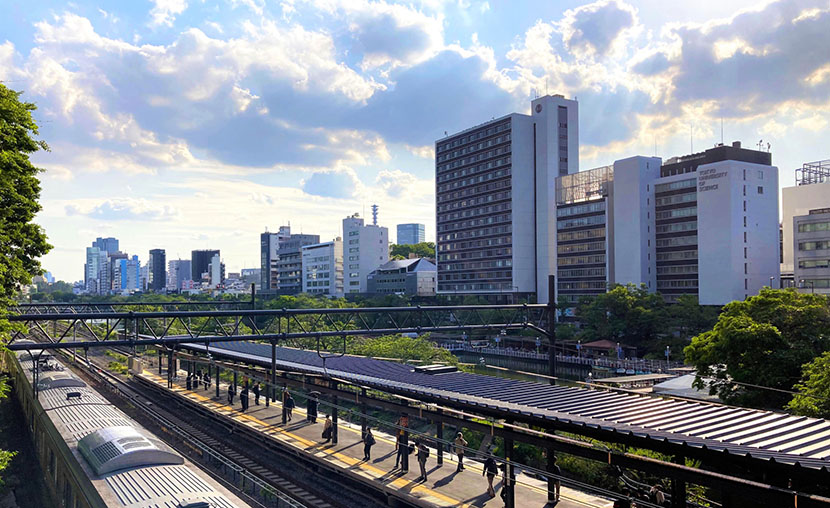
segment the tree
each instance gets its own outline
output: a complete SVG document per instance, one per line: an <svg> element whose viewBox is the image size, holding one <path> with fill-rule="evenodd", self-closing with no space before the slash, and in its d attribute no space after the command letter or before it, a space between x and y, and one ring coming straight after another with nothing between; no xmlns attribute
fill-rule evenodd
<svg viewBox="0 0 830 508"><path fill-rule="evenodd" d="M42 229L31 221L41 208L38 202L40 195L40 183L36 174L42 171L30 163L29 155L40 149L49 150L45 142L36 140L32 136L38 134L38 129L30 113L36 109L34 104L19 101L20 92L15 92L0 84L0 348L6 343L13 328L3 316L20 286L30 284L33 276L42 273L38 259L51 248ZM13 452L0 451L0 472L7 466ZM9 394L5 379L0 379L0 398Z"/></svg>
<svg viewBox="0 0 830 508"><path fill-rule="evenodd" d="M678 299L676 303L668 307L668 317L679 337L688 341L694 336L712 329L717 321L720 310L718 306L704 306L700 305L696 296L692 295L681 295Z"/></svg>
<svg viewBox="0 0 830 508"><path fill-rule="evenodd" d="M742 383L791 391L801 377L802 366L830 348L830 309L826 296L802 294L793 289L783 290L764 289L756 296L726 304L713 329L696 336L684 351L687 362L697 367L697 386L709 385L711 393L716 394L724 401L760 407L782 407L789 398L786 394L737 384Z"/></svg>
<svg viewBox="0 0 830 508"><path fill-rule="evenodd" d="M577 309L577 317L583 326L580 338L585 341L606 339L631 345L646 349L654 348L665 328L665 303L660 295L649 292L645 285L613 285L608 291L593 298L581 301Z"/></svg>
<svg viewBox="0 0 830 508"><path fill-rule="evenodd" d="M787 405L787 409L796 414L821 418L830 418L830 350L803 366L803 373L802 382L794 386L798 392Z"/></svg>
<svg viewBox="0 0 830 508"><path fill-rule="evenodd" d="M415 244L404 244L402 245L392 244L390 250L390 259L408 259L410 253L414 253L416 257L422 257L434 259L436 255L435 250L435 244L432 242L423 242Z"/></svg>

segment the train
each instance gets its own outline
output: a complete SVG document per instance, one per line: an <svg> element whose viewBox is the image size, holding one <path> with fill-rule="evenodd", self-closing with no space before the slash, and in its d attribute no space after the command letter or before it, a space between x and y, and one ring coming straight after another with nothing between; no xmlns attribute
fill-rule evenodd
<svg viewBox="0 0 830 508"><path fill-rule="evenodd" d="M250 506L112 404L92 387L69 369L63 360L44 350L34 350L30 353L23 351L5 351L2 355L2 370L10 375L14 394L22 408L28 430L53 500L61 508L141 507L190 508L240 508Z"/></svg>

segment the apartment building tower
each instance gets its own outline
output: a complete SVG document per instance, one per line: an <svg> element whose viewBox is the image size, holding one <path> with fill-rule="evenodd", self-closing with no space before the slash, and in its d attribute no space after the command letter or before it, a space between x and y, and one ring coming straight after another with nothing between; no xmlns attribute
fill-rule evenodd
<svg viewBox="0 0 830 508"><path fill-rule="evenodd" d="M451 135L436 141L436 200L438 295L474 294L496 298L512 294L534 298L541 302L547 302L548 274L554 273L556 259L555 182L557 177L578 172L578 102L557 95L540 97L532 101L530 115L513 113Z"/></svg>
<svg viewBox="0 0 830 508"><path fill-rule="evenodd" d="M300 248L302 271L301 284L302 292L314 295L322 295L334 297L342 297L344 293L343 240L339 237L334 240L328 242L304 245Z"/></svg>
<svg viewBox="0 0 830 508"><path fill-rule="evenodd" d="M389 243L388 228L372 224L364 225L364 220L357 213L344 219L342 223L343 238L344 290L345 294L364 293L368 292L367 279L369 274L388 261L389 255Z"/></svg>
<svg viewBox="0 0 830 508"><path fill-rule="evenodd" d="M213 257L219 255L221 251L217 250L208 249L206 250L193 250L191 254L191 280L198 284L202 279L202 275L209 272L209 266Z"/></svg>

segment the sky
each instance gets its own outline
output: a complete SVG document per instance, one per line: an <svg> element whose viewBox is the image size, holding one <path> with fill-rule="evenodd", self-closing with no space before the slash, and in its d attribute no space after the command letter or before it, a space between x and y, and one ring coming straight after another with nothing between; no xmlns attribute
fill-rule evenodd
<svg viewBox="0 0 830 508"><path fill-rule="evenodd" d="M794 185L794 170L804 163L830 157L830 0L728 1L607 0L526 2L522 1L255 0L47 1L4 0L0 28L0 80L39 107L34 116L51 150L31 157L41 169L43 211L36 217L54 247L42 263L58 279L73 281L83 278L84 249L98 236L117 236L122 250L146 262L150 248L166 248L168 259L189 259L191 249L219 248L229 271L259 266L259 233L290 223L292 231L319 234L324 242L340 234L342 217L379 205L379 223L394 233L396 223L425 222L428 240L434 240L434 142L445 135L512 112L528 113L532 96L557 93L580 101L580 169L590 169L633 155L675 156L703 150L721 141L741 140L746 148L769 143L782 186Z"/></svg>

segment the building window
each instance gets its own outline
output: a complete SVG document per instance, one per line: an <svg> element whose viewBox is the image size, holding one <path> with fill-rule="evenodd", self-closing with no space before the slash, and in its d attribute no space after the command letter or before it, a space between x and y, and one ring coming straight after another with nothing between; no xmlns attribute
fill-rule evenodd
<svg viewBox="0 0 830 508"><path fill-rule="evenodd" d="M758 186L757 188L757 192L758 194L762 194L764 193L764 189L763 186Z"/></svg>

